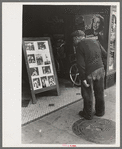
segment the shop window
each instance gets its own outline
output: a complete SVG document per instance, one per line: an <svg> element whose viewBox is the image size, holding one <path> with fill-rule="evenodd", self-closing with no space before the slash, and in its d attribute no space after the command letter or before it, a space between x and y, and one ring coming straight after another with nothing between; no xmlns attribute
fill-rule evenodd
<svg viewBox="0 0 122 149"><path fill-rule="evenodd" d="M111 19L110 35L110 46L109 61L109 71L116 69L115 68L115 59L116 45L116 15L114 14L112 14Z"/></svg>

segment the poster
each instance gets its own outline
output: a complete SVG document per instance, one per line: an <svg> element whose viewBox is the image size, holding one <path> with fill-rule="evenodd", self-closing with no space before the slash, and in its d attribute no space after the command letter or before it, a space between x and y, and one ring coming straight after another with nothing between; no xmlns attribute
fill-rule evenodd
<svg viewBox="0 0 122 149"><path fill-rule="evenodd" d="M75 15L75 28L79 30L83 30L85 32L86 38L97 39L99 40L102 45L103 45L103 38L104 34L103 36L104 22L104 17L98 13L94 14L89 14L79 15Z"/></svg>

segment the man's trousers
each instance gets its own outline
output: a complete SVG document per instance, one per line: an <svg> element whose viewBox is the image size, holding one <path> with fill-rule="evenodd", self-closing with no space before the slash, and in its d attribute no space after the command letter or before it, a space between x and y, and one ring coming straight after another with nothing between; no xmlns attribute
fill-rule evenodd
<svg viewBox="0 0 122 149"><path fill-rule="evenodd" d="M99 80L95 79L97 80L93 80L92 78L86 81L88 81L88 84L90 84L90 87L84 87L86 86L82 83L84 82L81 82L81 92L83 99L84 106L83 111L83 117L86 119L92 119L93 117L93 94L95 98L95 113L96 111L95 115L98 116L103 116L105 113L105 108L104 93L104 76L102 76Z"/></svg>

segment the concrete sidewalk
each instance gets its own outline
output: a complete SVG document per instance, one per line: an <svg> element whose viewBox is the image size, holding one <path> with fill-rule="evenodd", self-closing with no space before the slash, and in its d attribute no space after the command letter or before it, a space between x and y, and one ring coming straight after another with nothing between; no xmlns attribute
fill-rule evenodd
<svg viewBox="0 0 122 149"><path fill-rule="evenodd" d="M77 101L77 102L67 106L39 119L24 126L22 126L22 144L63 144L94 144L94 143L86 141L87 140L82 139L74 134L72 130L72 127L73 123L80 119L80 117L78 114L79 111L83 109L83 100L79 100L81 101ZM105 115L101 118L103 118L115 121L116 122L115 116L116 112L116 87L115 85L105 90L105 95L106 111Z"/></svg>

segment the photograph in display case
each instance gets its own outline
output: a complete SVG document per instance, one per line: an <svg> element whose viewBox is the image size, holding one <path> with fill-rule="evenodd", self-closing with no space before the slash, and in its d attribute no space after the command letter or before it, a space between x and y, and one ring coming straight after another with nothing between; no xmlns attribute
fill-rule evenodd
<svg viewBox="0 0 122 149"><path fill-rule="evenodd" d="M49 56L46 54L45 55L45 59L44 64L46 65L50 64Z"/></svg>
<svg viewBox="0 0 122 149"><path fill-rule="evenodd" d="M48 83L49 85L47 78L47 76L43 77L41 77L42 88L43 87L44 88L49 86Z"/></svg>
<svg viewBox="0 0 122 149"><path fill-rule="evenodd" d="M32 51L36 50L34 48L34 44L31 42L27 43L25 43L26 50Z"/></svg>
<svg viewBox="0 0 122 149"><path fill-rule="evenodd" d="M36 54L35 57L36 55L36 59L37 65L43 65L43 56L40 54Z"/></svg>
<svg viewBox="0 0 122 149"><path fill-rule="evenodd" d="M39 89L41 87L40 80L39 78L34 78L33 81L33 86L34 90Z"/></svg>
<svg viewBox="0 0 122 149"><path fill-rule="evenodd" d="M34 54L29 54L28 57L28 63L35 63L35 58Z"/></svg>
<svg viewBox="0 0 122 149"><path fill-rule="evenodd" d="M31 77L32 76L38 76L39 74L38 67L33 67L35 68L30 68Z"/></svg>
<svg viewBox="0 0 122 149"><path fill-rule="evenodd" d="M43 74L50 74L51 73L51 69L50 66L45 66L43 67L42 68Z"/></svg>
<svg viewBox="0 0 122 149"><path fill-rule="evenodd" d="M45 42L38 42L38 49L41 50L45 50L46 48Z"/></svg>
<svg viewBox="0 0 122 149"><path fill-rule="evenodd" d="M48 81L50 86L56 85L55 84L54 76L48 76Z"/></svg>

